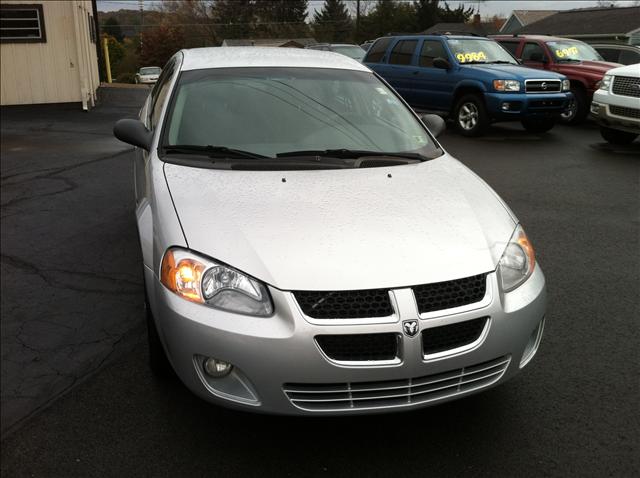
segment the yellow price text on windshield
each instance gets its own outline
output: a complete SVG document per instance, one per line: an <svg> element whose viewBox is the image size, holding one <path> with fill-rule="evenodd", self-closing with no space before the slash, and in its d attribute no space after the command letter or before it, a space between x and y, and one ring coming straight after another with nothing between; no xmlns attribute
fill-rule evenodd
<svg viewBox="0 0 640 478"><path fill-rule="evenodd" d="M557 49L556 48L555 53L558 58L577 56L579 52L577 47L573 47L565 48L561 49Z"/></svg>
<svg viewBox="0 0 640 478"><path fill-rule="evenodd" d="M484 51L479 51L479 52L457 53L456 57L460 63L475 61L486 61L487 57Z"/></svg>

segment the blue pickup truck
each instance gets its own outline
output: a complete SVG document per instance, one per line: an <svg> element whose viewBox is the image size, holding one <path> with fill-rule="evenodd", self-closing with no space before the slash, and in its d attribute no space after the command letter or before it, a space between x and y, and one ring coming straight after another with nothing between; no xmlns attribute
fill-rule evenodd
<svg viewBox="0 0 640 478"><path fill-rule="evenodd" d="M451 35L410 35L378 38L369 50L363 62L393 86L412 107L437 113L451 117L462 134L468 136L480 136L492 122L519 120L528 131L539 133L550 130L569 105L572 98L569 80L562 74L522 67L511 54L495 41L482 37Z"/></svg>

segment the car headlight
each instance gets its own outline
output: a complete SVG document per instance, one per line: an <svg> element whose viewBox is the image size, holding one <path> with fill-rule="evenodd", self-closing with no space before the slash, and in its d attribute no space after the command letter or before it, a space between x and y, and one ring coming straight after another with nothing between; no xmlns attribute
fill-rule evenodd
<svg viewBox="0 0 640 478"><path fill-rule="evenodd" d="M602 79L599 83L599 89L608 90L613 77L614 76L605 74Z"/></svg>
<svg viewBox="0 0 640 478"><path fill-rule="evenodd" d="M563 80L562 81L562 91L570 91L571 88L570 81L569 79L565 79Z"/></svg>
<svg viewBox="0 0 640 478"><path fill-rule="evenodd" d="M516 80L493 80L493 86L496 91L520 91L520 82Z"/></svg>
<svg viewBox="0 0 640 478"><path fill-rule="evenodd" d="M509 292L515 289L524 283L533 272L535 265L535 254L531 243L528 239L522 227L518 224L499 262L498 266L501 285L504 292Z"/></svg>
<svg viewBox="0 0 640 478"><path fill-rule="evenodd" d="M273 312L273 305L268 290L263 283L237 270L223 264L218 263L194 252L179 248L170 248L166 252L162 260L160 276L161 283L170 290L184 299L235 313L258 316L270 316Z"/></svg>

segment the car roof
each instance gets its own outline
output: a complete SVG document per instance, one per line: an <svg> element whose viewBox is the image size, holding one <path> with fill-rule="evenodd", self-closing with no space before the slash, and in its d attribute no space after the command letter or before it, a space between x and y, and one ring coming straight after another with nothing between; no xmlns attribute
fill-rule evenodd
<svg viewBox="0 0 640 478"><path fill-rule="evenodd" d="M380 38L414 38L418 39L423 38L440 38L463 39L480 39L491 40L491 38L475 35L453 34L447 34L432 33L428 34L419 34L397 35L392 35L385 37Z"/></svg>
<svg viewBox="0 0 640 478"><path fill-rule="evenodd" d="M182 50L183 58L182 71L216 68L261 67L289 67L341 69L363 71L370 71L366 66L346 56L331 52L297 48L263 47L249 46L251 47L213 47Z"/></svg>
<svg viewBox="0 0 640 478"><path fill-rule="evenodd" d="M522 39L526 39L544 41L564 41L568 40L581 41L576 39L559 37L547 35L522 34L512 35L502 35L499 34L495 35L490 35L490 38L495 39L516 39L514 40Z"/></svg>

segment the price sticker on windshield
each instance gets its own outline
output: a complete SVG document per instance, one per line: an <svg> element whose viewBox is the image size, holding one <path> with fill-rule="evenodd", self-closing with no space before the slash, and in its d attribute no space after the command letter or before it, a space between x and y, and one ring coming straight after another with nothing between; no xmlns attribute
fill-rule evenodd
<svg viewBox="0 0 640 478"><path fill-rule="evenodd" d="M555 50L555 53L558 58L577 56L579 52L577 47L573 46L568 48L558 49Z"/></svg>
<svg viewBox="0 0 640 478"><path fill-rule="evenodd" d="M479 52L457 53L456 57L460 63L475 61L486 61L487 57L484 51L477 51Z"/></svg>

